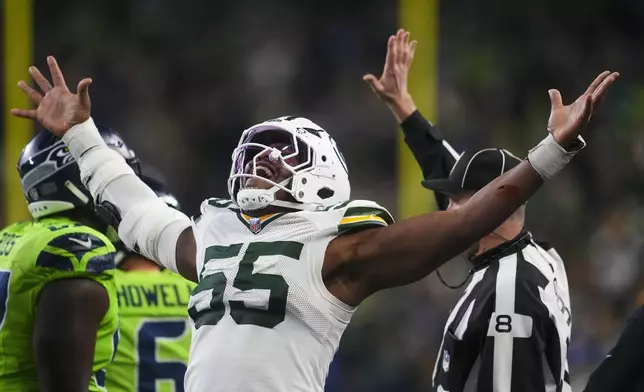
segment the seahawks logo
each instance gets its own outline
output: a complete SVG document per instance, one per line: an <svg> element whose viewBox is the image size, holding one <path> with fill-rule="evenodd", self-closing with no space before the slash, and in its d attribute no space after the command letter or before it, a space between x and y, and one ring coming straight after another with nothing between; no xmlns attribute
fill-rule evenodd
<svg viewBox="0 0 644 392"><path fill-rule="evenodd" d="M60 143L59 145L54 147L49 153L48 158L47 156L46 162L53 162L56 168L59 168L68 164L74 160L73 156L70 151L64 143Z"/></svg>

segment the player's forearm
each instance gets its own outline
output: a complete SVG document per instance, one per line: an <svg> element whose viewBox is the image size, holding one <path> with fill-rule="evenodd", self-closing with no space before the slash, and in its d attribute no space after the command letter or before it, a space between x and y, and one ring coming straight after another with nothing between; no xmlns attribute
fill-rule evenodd
<svg viewBox="0 0 644 392"><path fill-rule="evenodd" d="M431 272L453 257L466 250L475 242L491 232L499 226L507 219L537 191L544 181L526 160L520 165L497 178L473 196L461 209L434 216L428 215L422 216L418 229L412 231L413 235L410 241L418 241L414 253L409 256L413 260L423 260L424 273Z"/></svg>
<svg viewBox="0 0 644 392"><path fill-rule="evenodd" d="M457 224L461 229L456 231L452 241L447 241L457 244L461 242L470 244L493 231L508 218L536 192L543 183L543 180L526 159L515 168L497 178L478 192L460 209L455 211Z"/></svg>
<svg viewBox="0 0 644 392"><path fill-rule="evenodd" d="M397 223L386 228L374 230L371 235L375 237L368 241L369 247L358 257L379 260L370 270L367 263L365 273L371 276L376 290L384 288L412 283L423 278L453 257L466 250L476 241L492 231L516 211L544 182L529 164L525 162L498 178L480 191L460 210L423 214Z"/></svg>
<svg viewBox="0 0 644 392"><path fill-rule="evenodd" d="M139 179L120 154L108 147L90 117L86 122L72 127L62 138L80 167L82 181L87 187L96 202L108 201L117 207L123 216L135 206L145 201L155 199L157 195L144 183ZM106 189L116 181L120 182L118 186Z"/></svg>
<svg viewBox="0 0 644 392"><path fill-rule="evenodd" d="M119 236L129 249L136 249L145 256L174 271L178 271L176 264L176 247L179 237L191 224L189 218L180 212L167 206L142 180L138 178L120 154L107 147L91 119L83 123L75 126L66 133L63 139L78 162L83 180L98 205L106 203L109 208L115 207L114 226L118 225Z"/></svg>

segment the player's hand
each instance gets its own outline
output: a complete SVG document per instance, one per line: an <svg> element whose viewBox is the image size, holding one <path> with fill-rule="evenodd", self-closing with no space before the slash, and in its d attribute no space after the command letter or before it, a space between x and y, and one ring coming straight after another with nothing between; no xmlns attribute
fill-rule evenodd
<svg viewBox="0 0 644 392"><path fill-rule="evenodd" d="M410 33L403 29L399 29L397 34L389 37L385 63L382 75L378 78L371 74L363 75L363 80L369 85L376 95L390 107L399 121L400 122L417 110L407 89L408 76L410 67L412 63L416 46L416 41L409 41Z"/></svg>
<svg viewBox="0 0 644 392"><path fill-rule="evenodd" d="M549 90L551 105L551 111L548 123L548 130L562 147L566 147L574 142L580 132L582 132L603 100L608 89L619 77L619 73L616 72L604 71L592 82L586 91L571 104L564 106L560 92L554 89Z"/></svg>
<svg viewBox="0 0 644 392"><path fill-rule="evenodd" d="M87 120L90 116L90 109L91 105L88 88L92 81L89 77L81 80L78 85L76 94L69 91L61 71L54 57L48 56L47 61L53 83L53 88L50 83L35 66L29 67L29 72L44 94L44 96L39 92L22 81L18 82L18 87L37 105L37 109L11 109L11 113L15 116L29 119L36 120L45 128L55 135L61 137L73 126Z"/></svg>

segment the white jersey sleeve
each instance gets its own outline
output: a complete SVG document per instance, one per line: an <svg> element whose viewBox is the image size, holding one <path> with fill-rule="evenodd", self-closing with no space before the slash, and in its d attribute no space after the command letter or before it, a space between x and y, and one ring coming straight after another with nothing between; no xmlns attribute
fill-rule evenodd
<svg viewBox="0 0 644 392"><path fill-rule="evenodd" d="M372 201L364 200L356 200L340 204L338 209L342 212L342 216L338 223L337 230L338 235L354 232L370 228L385 226L392 224L394 220L390 213L383 207Z"/></svg>

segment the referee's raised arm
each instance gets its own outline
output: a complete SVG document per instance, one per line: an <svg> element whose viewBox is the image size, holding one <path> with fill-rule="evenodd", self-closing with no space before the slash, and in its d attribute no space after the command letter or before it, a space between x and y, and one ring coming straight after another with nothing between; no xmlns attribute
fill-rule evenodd
<svg viewBox="0 0 644 392"><path fill-rule="evenodd" d="M417 109L413 100L407 89L407 78L413 59L416 41L408 42L409 34L399 32L394 40L390 41L387 52L387 59L382 76L379 80L373 74L365 75L364 79L369 85L377 96L387 105L403 131L406 143L420 167L425 180L440 179L446 178L460 155L444 138L440 131L427 120ZM449 201L443 194L435 193L437 204L440 210L446 210Z"/></svg>

